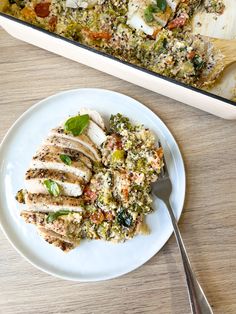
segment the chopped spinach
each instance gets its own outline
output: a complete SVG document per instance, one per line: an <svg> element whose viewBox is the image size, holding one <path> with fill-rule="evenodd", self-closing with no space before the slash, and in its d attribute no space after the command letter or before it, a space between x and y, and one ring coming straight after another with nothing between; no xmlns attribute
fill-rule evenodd
<svg viewBox="0 0 236 314"><path fill-rule="evenodd" d="M133 220L132 216L124 209L121 209L117 214L117 221L120 225L128 228L132 226Z"/></svg>

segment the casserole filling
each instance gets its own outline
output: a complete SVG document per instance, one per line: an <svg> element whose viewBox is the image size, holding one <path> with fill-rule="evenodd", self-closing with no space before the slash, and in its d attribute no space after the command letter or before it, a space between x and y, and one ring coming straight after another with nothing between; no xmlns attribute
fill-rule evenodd
<svg viewBox="0 0 236 314"><path fill-rule="evenodd" d="M184 83L199 87L212 85L223 68L221 53L208 41L202 37L191 34L191 18L201 5L202 1L197 0L72 0L2 0L0 10L28 22L65 37L105 52L118 58L168 77L174 78ZM221 14L224 9L223 1L205 0L203 4L207 11ZM213 77L210 72L214 72Z"/></svg>

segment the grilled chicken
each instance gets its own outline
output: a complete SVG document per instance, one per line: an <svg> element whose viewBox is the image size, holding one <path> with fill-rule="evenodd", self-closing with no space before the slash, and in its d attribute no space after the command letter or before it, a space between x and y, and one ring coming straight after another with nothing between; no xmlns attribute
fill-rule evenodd
<svg viewBox="0 0 236 314"><path fill-rule="evenodd" d="M175 12L177 7L181 0L167 0L168 5L170 6L173 12Z"/></svg>
<svg viewBox="0 0 236 314"><path fill-rule="evenodd" d="M92 174L90 169L84 165L85 164L81 161L73 161L72 160L71 165L66 165L60 158L60 156L54 153L53 150L52 146L44 146L33 158L32 162L30 167L33 169L49 169L67 172L72 173L77 176L83 178L87 183L90 179Z"/></svg>
<svg viewBox="0 0 236 314"><path fill-rule="evenodd" d="M97 161L97 159L93 153L87 148L82 144L78 142L73 140L74 139L59 137L55 136L51 136L47 138L44 143L47 146L54 146L66 148L75 150L81 153L89 158L93 161Z"/></svg>
<svg viewBox="0 0 236 314"><path fill-rule="evenodd" d="M48 190L45 188L44 183L45 180L48 179L52 180L58 184L60 188L60 194L65 195L72 196L76 197L81 195L83 193L83 189L85 185L83 178L77 176L72 173L61 171L49 169L30 169L26 172L25 181L25 185L26 189L29 193L40 194L49 194Z"/></svg>
<svg viewBox="0 0 236 314"><path fill-rule="evenodd" d="M75 141L83 145L92 152L96 159L100 161L100 156L98 150L90 138L86 135L82 134L78 136L74 136L71 134L66 133L66 132L62 127L58 127L51 130L50 135L55 136L62 138L68 139L74 141Z"/></svg>
<svg viewBox="0 0 236 314"><path fill-rule="evenodd" d="M104 131L104 124L100 115L90 110L85 113L90 115L90 119L89 124L83 134L76 136L69 134L61 127L56 128L51 131L49 136L33 157L29 170L26 172L25 179L26 190L18 192L17 199L26 203L27 210L20 213L25 222L36 225L41 236L48 242L65 251L69 251L79 245L79 235L82 231L81 226L84 210L84 200L78 197L83 194L84 188L90 180L92 173L93 163L101 160L97 146L100 146L106 139L106 135Z"/></svg>
<svg viewBox="0 0 236 314"><path fill-rule="evenodd" d="M90 109L82 108L80 111L80 115L88 114L91 120L97 124L102 130L105 130L105 125L103 120L100 114L96 111Z"/></svg>
<svg viewBox="0 0 236 314"><path fill-rule="evenodd" d="M79 245L80 242L79 239L70 238L69 236L63 235L54 231L46 229L47 228L39 227L38 229L41 235L43 233L45 235L52 237L54 237L64 242L71 243L71 244L75 244Z"/></svg>
<svg viewBox="0 0 236 314"><path fill-rule="evenodd" d="M53 196L49 194L35 194L27 193L25 196L25 202L29 210L33 211L44 212L54 212L62 210L67 210L75 212L79 212L83 211L83 200L79 198L77 198L66 196L61 195L57 197Z"/></svg>
<svg viewBox="0 0 236 314"><path fill-rule="evenodd" d="M50 231L44 228L38 228L40 234L44 240L50 244L54 245L56 247L60 248L62 251L67 252L71 251L73 249L77 246L79 245L79 241L76 243L72 241L68 241L70 240L66 237L60 235L52 231Z"/></svg>
<svg viewBox="0 0 236 314"><path fill-rule="evenodd" d="M60 217L56 219L51 222L47 222L47 220L48 214L46 213L30 211L23 211L21 214L22 218L28 223L34 224L38 227L42 227L46 229L57 233L64 236L68 236L72 239L77 239L79 234L81 231L82 213L76 213L74 212L69 214L58 216Z"/></svg>
<svg viewBox="0 0 236 314"><path fill-rule="evenodd" d="M74 224L71 220L68 221L62 218L54 220L53 222L47 223L47 219L46 219L48 215L45 213L29 211L22 211L21 216L25 221L26 223L30 223L36 225L40 235L48 242L61 249L66 252L78 246L80 242L78 236L80 229L80 223L82 216L77 213L73 213L73 217L75 220Z"/></svg>
<svg viewBox="0 0 236 314"><path fill-rule="evenodd" d="M88 136L97 146L101 146L103 142L105 142L107 138L106 134L105 133L96 123L91 120L87 129L86 132Z"/></svg>
<svg viewBox="0 0 236 314"><path fill-rule="evenodd" d="M51 153L60 158L61 155L64 155L69 156L72 161L81 161L86 166L90 169L92 169L92 164L90 159L82 153L74 149L52 145L49 145L48 149L49 149ZM39 151L43 148L45 147L42 147Z"/></svg>
<svg viewBox="0 0 236 314"><path fill-rule="evenodd" d="M27 224L28 223L33 224L39 226L44 226L45 222L45 213L38 212L32 211L31 211L25 210L27 211L22 211L20 214L21 216Z"/></svg>

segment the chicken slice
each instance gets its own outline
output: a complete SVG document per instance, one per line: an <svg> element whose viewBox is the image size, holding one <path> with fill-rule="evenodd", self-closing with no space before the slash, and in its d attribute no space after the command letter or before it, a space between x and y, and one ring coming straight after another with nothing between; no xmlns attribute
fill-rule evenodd
<svg viewBox="0 0 236 314"><path fill-rule="evenodd" d="M49 147L48 147L52 153L60 157L60 155L66 155L70 157L72 161L82 161L88 168L92 169L92 164L90 159L82 153L74 149L69 148L65 147L57 146L53 145L49 145ZM39 150L40 152L40 149Z"/></svg>
<svg viewBox="0 0 236 314"><path fill-rule="evenodd" d="M71 240L72 239L76 239L77 240L81 232L81 224L83 220L83 213L76 212L69 212L71 213L65 215L61 215L54 220L49 222L47 222L47 218L49 213L45 213L30 211L23 211L21 212L21 216L25 221L25 222L37 225L38 227L42 227L48 230L50 230L64 236L69 236Z"/></svg>
<svg viewBox="0 0 236 314"><path fill-rule="evenodd" d="M39 229L40 233L44 233L43 234L51 236L56 237L61 240L65 242L79 245L80 241L80 239L79 238L75 239L77 238L70 238L69 236L63 235L61 234L43 227L38 227L38 231Z"/></svg>
<svg viewBox="0 0 236 314"><path fill-rule="evenodd" d="M97 111L85 108L82 108L80 111L80 115L88 114L91 120L97 124L101 129L105 130L105 125L103 120L101 116Z"/></svg>
<svg viewBox="0 0 236 314"><path fill-rule="evenodd" d="M83 178L87 183L90 179L92 174L90 169L84 165L84 163L80 161L72 161L70 165L65 164L60 158L60 156L55 154L53 151L52 146L44 146L33 158L31 163L30 168L35 169L48 169L55 170L72 173L77 176Z"/></svg>
<svg viewBox="0 0 236 314"><path fill-rule="evenodd" d="M181 0L167 0L168 5L170 6L173 12L175 12L177 7Z"/></svg>
<svg viewBox="0 0 236 314"><path fill-rule="evenodd" d="M84 208L84 204L82 199L81 198L77 198L66 196L61 195L57 197L47 194L35 194L27 193L25 196L25 202L27 206L30 211L47 212L54 212L62 210L66 210L76 212L82 212Z"/></svg>
<svg viewBox="0 0 236 314"><path fill-rule="evenodd" d="M23 210L25 211L21 211L20 215L24 220L27 223L33 224L39 226L44 226L45 224L45 213Z"/></svg>
<svg viewBox="0 0 236 314"><path fill-rule="evenodd" d="M83 145L92 152L96 159L100 161L101 158L100 157L98 150L95 145L87 135L82 134L78 136L74 136L71 134L66 133L66 131L62 128L64 127L59 127L51 130L50 135L59 137L71 140L71 141L75 141Z"/></svg>
<svg viewBox="0 0 236 314"><path fill-rule="evenodd" d="M51 136L47 138L44 143L47 146L56 146L68 149L72 149L77 151L81 153L89 158L93 161L97 161L97 159L92 152L83 145L76 141L66 138L64 138L56 136Z"/></svg>
<svg viewBox="0 0 236 314"><path fill-rule="evenodd" d="M42 194L48 194L48 190L44 187L44 181L47 179L53 180L55 182L60 186L60 191L62 195L74 196L75 197L79 196L83 193L84 185L85 187L85 182L82 178L77 176L72 173L62 171L47 169L30 169L26 172L25 179L25 187L29 193Z"/></svg>
<svg viewBox="0 0 236 314"><path fill-rule="evenodd" d="M62 251L67 252L71 251L72 250L79 245L79 240L78 243L69 240L68 237L65 237L58 234L52 231L50 231L44 228L38 228L39 233L45 241L61 249Z"/></svg>
<svg viewBox="0 0 236 314"><path fill-rule="evenodd" d="M86 132L88 136L98 147L102 145L102 143L106 141L107 137L105 132L94 122L91 119L88 126Z"/></svg>

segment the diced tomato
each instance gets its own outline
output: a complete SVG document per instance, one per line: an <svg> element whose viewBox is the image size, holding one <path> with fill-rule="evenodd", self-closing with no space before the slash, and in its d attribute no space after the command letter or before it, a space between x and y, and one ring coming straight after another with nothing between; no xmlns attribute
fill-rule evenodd
<svg viewBox="0 0 236 314"><path fill-rule="evenodd" d="M129 189L128 188L124 188L122 189L122 193L123 195L125 200L128 200L129 194Z"/></svg>
<svg viewBox="0 0 236 314"><path fill-rule="evenodd" d="M107 211L109 212L104 212L105 220L110 221L114 220L113 219L113 215L111 211Z"/></svg>
<svg viewBox="0 0 236 314"><path fill-rule="evenodd" d="M122 149L123 147L122 142L120 136L116 134L112 134L108 143L107 142L107 147L111 149Z"/></svg>
<svg viewBox="0 0 236 314"><path fill-rule="evenodd" d="M56 27L57 23L57 16L53 16L49 19L49 23L48 21L51 30L54 31Z"/></svg>
<svg viewBox="0 0 236 314"><path fill-rule="evenodd" d="M36 5L34 9L37 16L43 18L48 17L50 13L50 3L48 2L41 2Z"/></svg>
<svg viewBox="0 0 236 314"><path fill-rule="evenodd" d="M94 202L96 200L97 196L98 195L94 192L87 186L86 188L85 186L84 193L85 198L87 201Z"/></svg>
<svg viewBox="0 0 236 314"><path fill-rule="evenodd" d="M88 33L87 33L90 38L95 40L102 39L108 40L111 39L112 36L111 35L109 32L101 31L103 32L96 32L88 31Z"/></svg>
<svg viewBox="0 0 236 314"><path fill-rule="evenodd" d="M100 211L96 212L95 212L91 214L90 219L93 223L98 224L102 223L103 222L105 218L103 213Z"/></svg>
<svg viewBox="0 0 236 314"><path fill-rule="evenodd" d="M169 22L167 27L168 27L169 30L171 30L178 27L182 27L186 24L188 17L188 15L184 13L180 14L180 16L174 19L170 22Z"/></svg>
<svg viewBox="0 0 236 314"><path fill-rule="evenodd" d="M192 51L187 54L187 58L190 60L191 60L195 57L196 53L193 49Z"/></svg>

